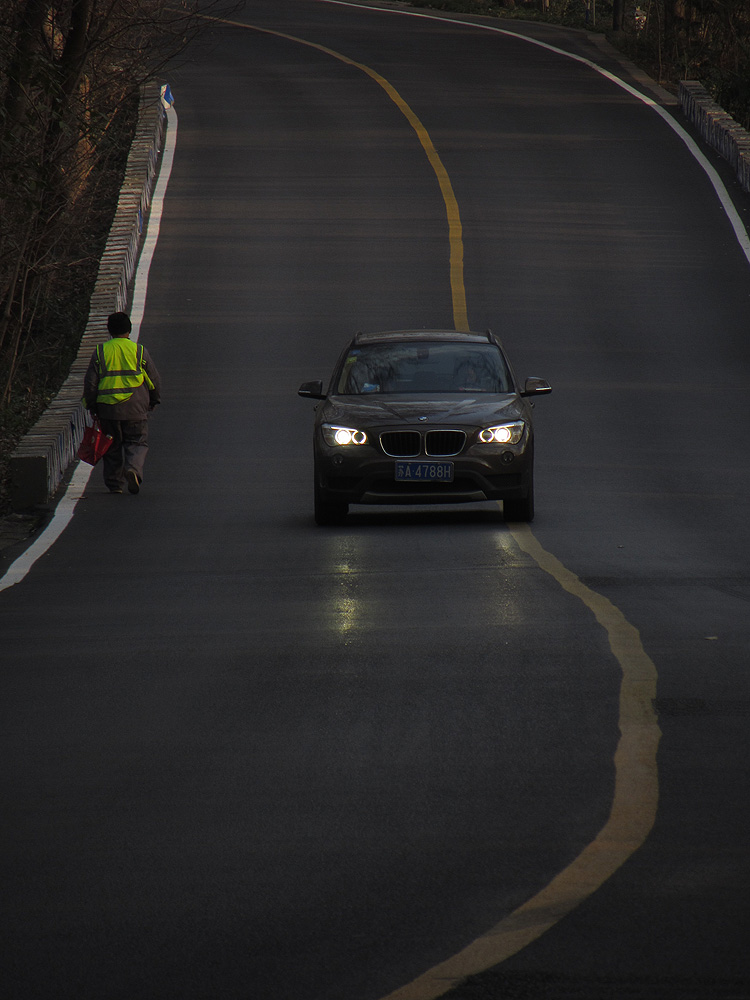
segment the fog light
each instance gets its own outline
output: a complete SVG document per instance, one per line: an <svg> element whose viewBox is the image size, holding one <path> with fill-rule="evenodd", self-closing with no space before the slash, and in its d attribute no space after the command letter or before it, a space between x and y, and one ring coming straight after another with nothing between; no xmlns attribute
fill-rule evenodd
<svg viewBox="0 0 750 1000"><path fill-rule="evenodd" d="M515 457L513 453L509 451L502 452L501 461L505 464L509 464L513 462Z"/></svg>

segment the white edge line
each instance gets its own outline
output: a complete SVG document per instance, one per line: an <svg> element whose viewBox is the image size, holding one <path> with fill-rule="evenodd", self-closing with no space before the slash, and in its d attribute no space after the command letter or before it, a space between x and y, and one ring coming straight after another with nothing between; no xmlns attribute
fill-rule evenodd
<svg viewBox="0 0 750 1000"><path fill-rule="evenodd" d="M148 282L151 265L159 235L164 204L164 200L173 165L178 127L178 118L175 110L172 106L167 113L168 119L164 149L159 174L153 196L146 233L137 270L130 316L132 327L130 338L135 341L139 339L141 323L144 315Z"/></svg>
<svg viewBox="0 0 750 1000"><path fill-rule="evenodd" d="M345 0L318 0L321 2L381 13L420 18L425 18L445 23L456 24L512 37L560 55L587 66L651 108L658 114L683 142L708 177L731 225L741 249L750 265L750 236L741 219L723 182L695 141L669 113L654 100L591 60L544 42L516 32L477 22L413 11L368 6L364 4L350 3Z"/></svg>
<svg viewBox="0 0 750 1000"><path fill-rule="evenodd" d="M401 16L418 17L457 24L508 36L550 51L587 66L654 110L683 142L707 175L734 231L737 241L750 265L750 237L720 177L690 135L655 101L589 59L521 34L489 25L417 12L396 10L349 3L344 0L321 0L327 3ZM138 341L144 312L149 272L160 228L164 197L172 169L177 131L177 113L171 108L172 121L167 129L163 158L152 202L146 235L137 271L131 315L132 328L131 339ZM70 521L76 505L82 494L93 468L80 463L48 526L29 548L9 568L0 580L0 592L16 584L25 577L33 565L54 543Z"/></svg>
<svg viewBox="0 0 750 1000"><path fill-rule="evenodd" d="M168 113L169 117L162 160L153 196L143 245L136 273L131 314L132 330L130 339L138 340L144 312L149 273L159 233L165 196L173 164L177 131L177 114L172 107ZM94 467L79 461L64 494L55 509L52 519L35 541L13 562L0 580L0 592L9 588L22 581L36 562L51 548L71 521L76 506L83 494Z"/></svg>

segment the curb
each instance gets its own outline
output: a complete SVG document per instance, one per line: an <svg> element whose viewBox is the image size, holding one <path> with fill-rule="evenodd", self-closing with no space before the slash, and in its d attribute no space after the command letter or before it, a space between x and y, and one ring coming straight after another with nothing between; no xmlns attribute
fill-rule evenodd
<svg viewBox="0 0 750 1000"><path fill-rule="evenodd" d="M88 420L81 402L83 379L93 351L97 345L107 339L106 320L109 313L126 310L129 294L144 236L144 229L159 168L166 124L166 113L160 101L160 86L151 82L142 88L137 124L113 221L100 263L98 274L90 302L87 322L76 357L65 381L47 409L21 440L9 460L10 498L13 511L20 512L47 502L56 491L75 456Z"/></svg>

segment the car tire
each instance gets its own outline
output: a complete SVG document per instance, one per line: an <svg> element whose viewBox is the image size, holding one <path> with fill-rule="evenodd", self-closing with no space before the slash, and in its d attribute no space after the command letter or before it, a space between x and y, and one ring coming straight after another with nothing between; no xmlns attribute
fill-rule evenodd
<svg viewBox="0 0 750 1000"><path fill-rule="evenodd" d="M528 476L528 482L526 494L523 498L503 500L503 514L505 522L518 522L529 523L533 521L535 512L534 507L534 490L533 467Z"/></svg>
<svg viewBox="0 0 750 1000"><path fill-rule="evenodd" d="M314 515L315 523L320 526L328 526L342 523L348 512L348 503L330 500L324 490L319 486L316 475L314 487Z"/></svg>

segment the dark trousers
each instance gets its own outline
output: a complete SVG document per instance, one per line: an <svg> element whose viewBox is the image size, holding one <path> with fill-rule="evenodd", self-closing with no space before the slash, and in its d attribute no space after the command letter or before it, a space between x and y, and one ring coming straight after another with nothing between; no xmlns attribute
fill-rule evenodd
<svg viewBox="0 0 750 1000"><path fill-rule="evenodd" d="M133 468L139 477L142 481L145 460L148 447L148 419L132 420L114 420L100 419L102 431L113 438L112 445L102 458L103 470L105 484L110 488L122 487L125 483L125 470Z"/></svg>

